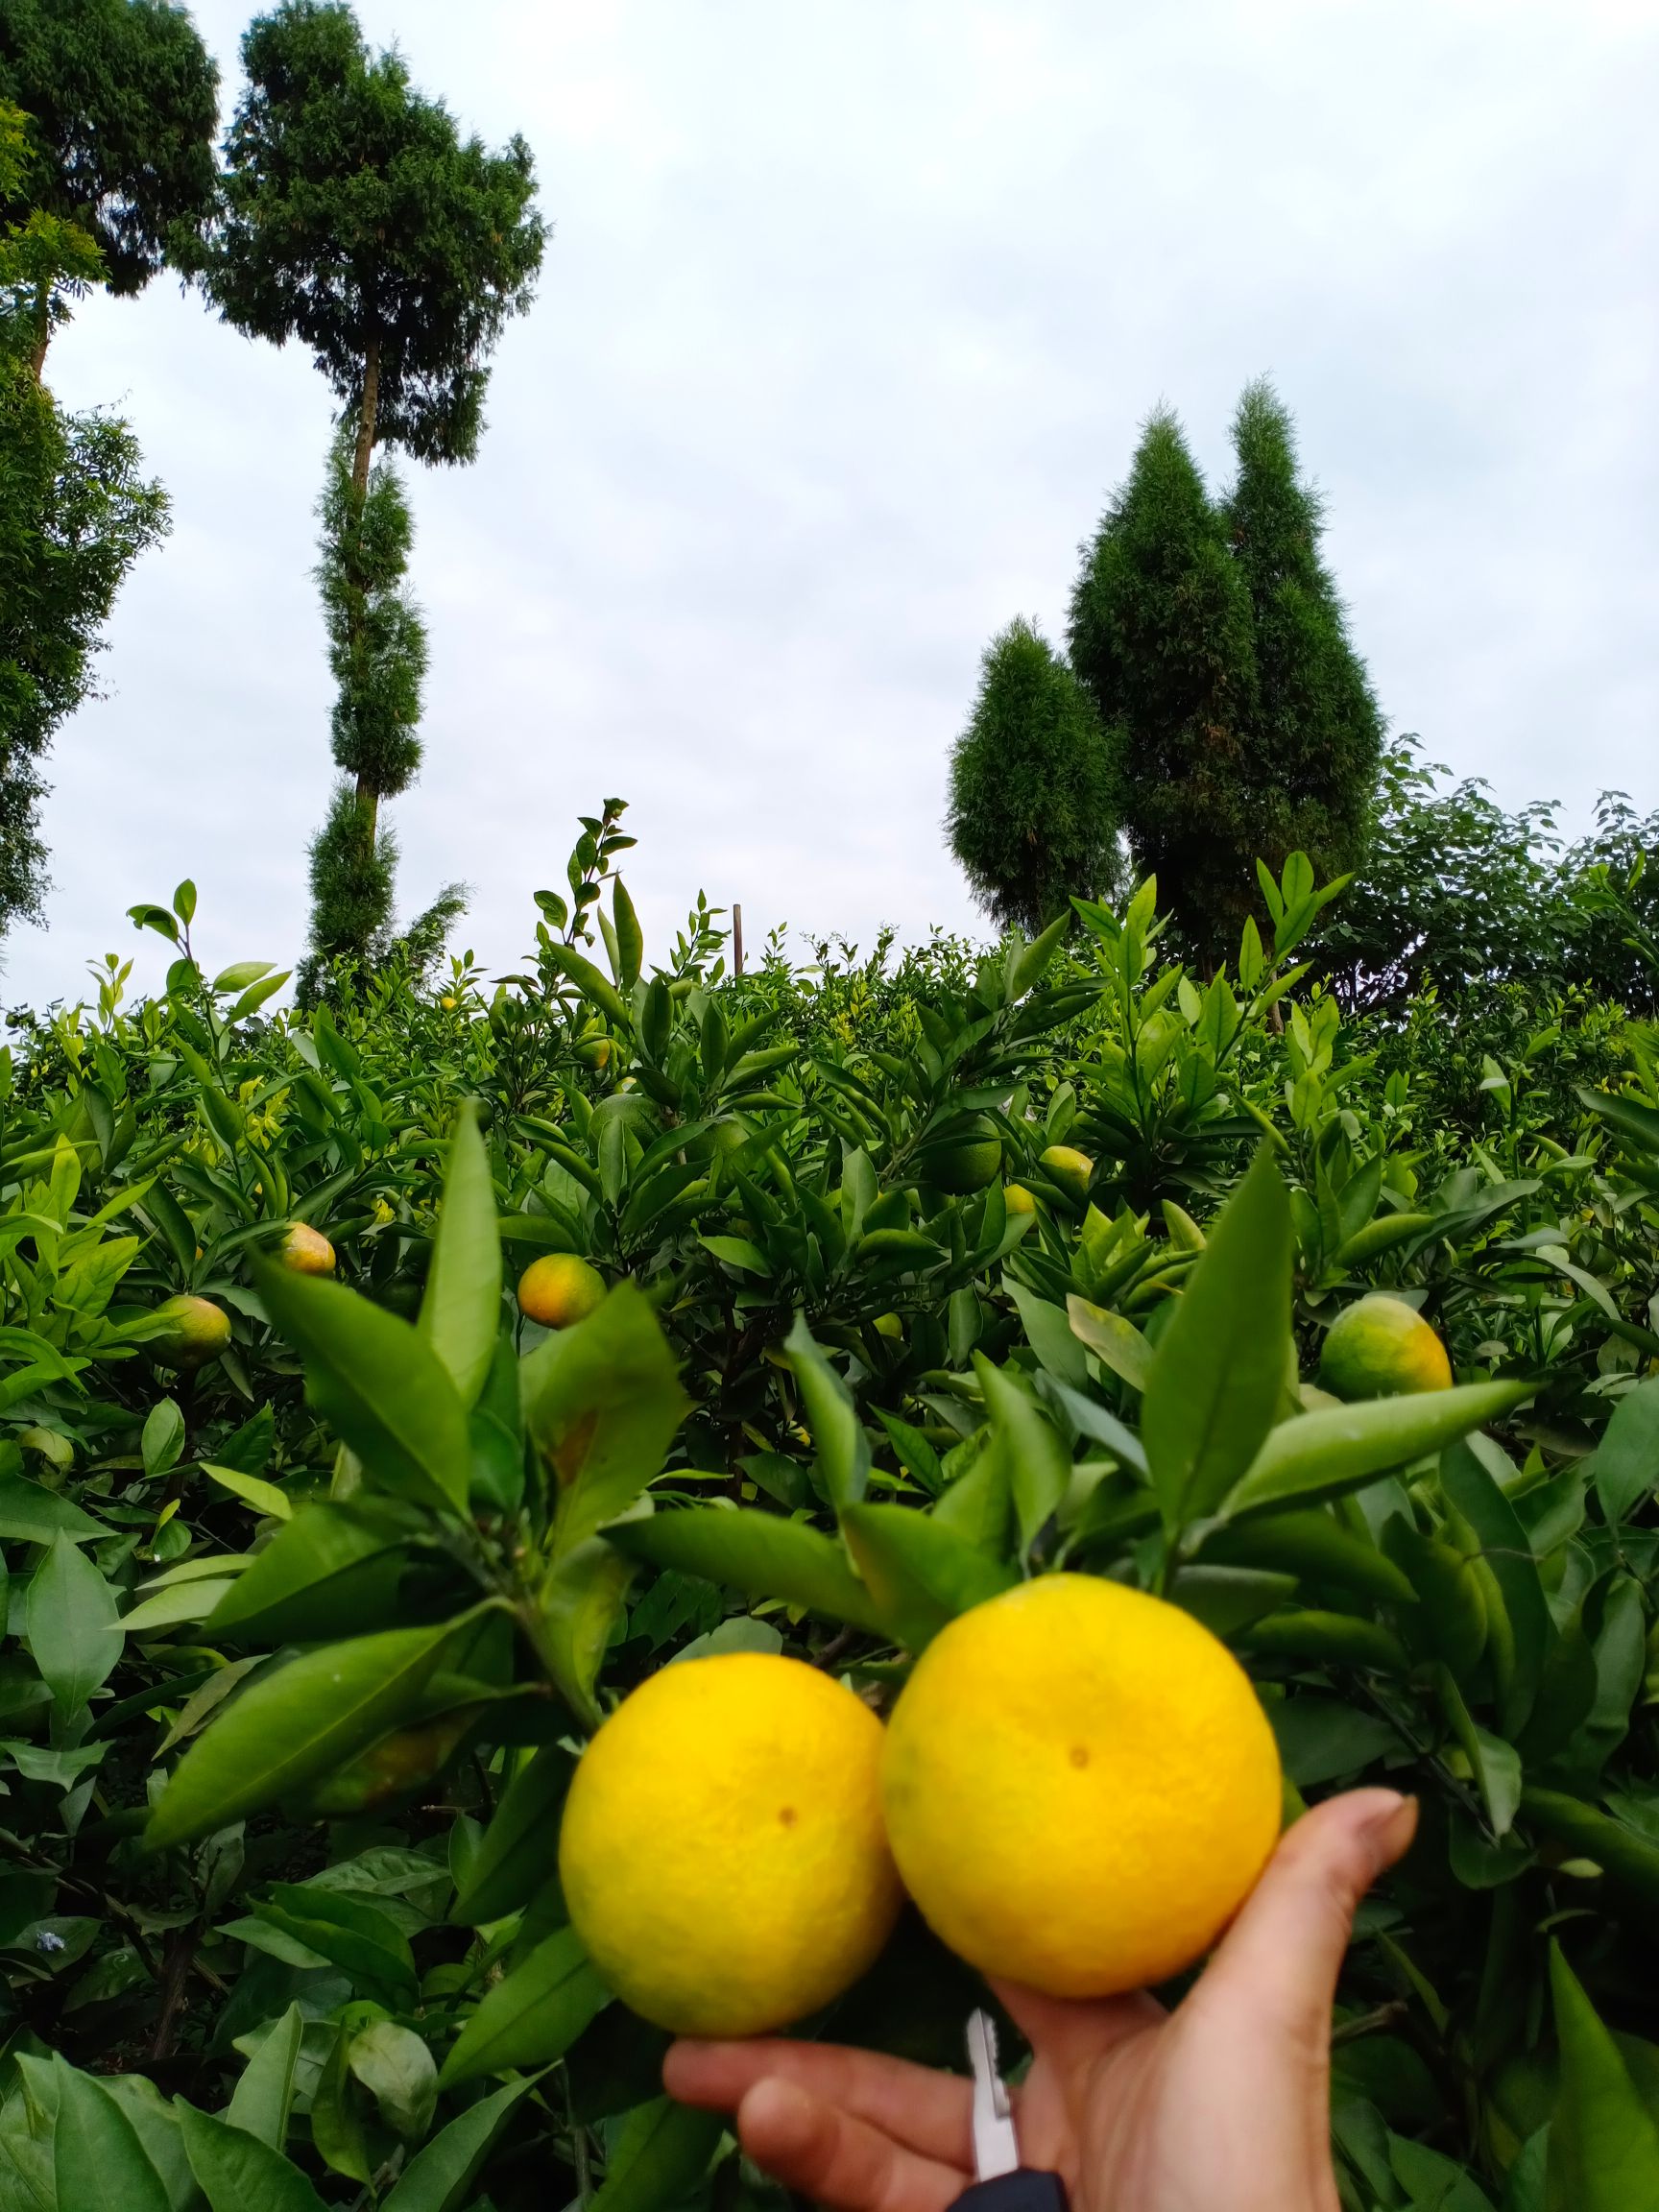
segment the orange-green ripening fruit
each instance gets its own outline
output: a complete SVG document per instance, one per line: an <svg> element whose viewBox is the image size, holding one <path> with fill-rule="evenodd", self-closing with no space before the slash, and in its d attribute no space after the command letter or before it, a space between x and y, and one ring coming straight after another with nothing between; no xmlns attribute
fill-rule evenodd
<svg viewBox="0 0 1659 2212"><path fill-rule="evenodd" d="M1338 1398L1351 1401L1401 1394L1416 1394L1451 1388L1454 1378L1444 1344L1431 1327L1406 1302L1382 1294L1371 1294L1347 1307L1334 1320L1323 1342L1318 1382Z"/></svg>
<svg viewBox="0 0 1659 2212"><path fill-rule="evenodd" d="M327 1238L309 1224L296 1222L289 1227L278 1248L277 1256L281 1265L292 1272L308 1275L330 1275L336 1270L336 1256L334 1248Z"/></svg>
<svg viewBox="0 0 1659 2212"><path fill-rule="evenodd" d="M1040 1154L1040 1164L1046 1171L1055 1184L1078 1199L1086 1197L1094 1164L1093 1159L1074 1147L1057 1143L1046 1148Z"/></svg>
<svg viewBox="0 0 1659 2212"><path fill-rule="evenodd" d="M534 1261L522 1273L517 1287L517 1302L524 1316L549 1329L565 1328L588 1317L607 1295L604 1280L587 1261L570 1253L548 1253Z"/></svg>
<svg viewBox="0 0 1659 2212"><path fill-rule="evenodd" d="M1005 1212L1010 1214L1031 1214L1036 1213L1036 1201L1034 1195L1022 1186L1011 1183L1004 1190Z"/></svg>
<svg viewBox="0 0 1659 2212"><path fill-rule="evenodd" d="M867 1707L833 1677L791 1658L734 1652L669 1665L634 1691L605 1722L581 1759L565 1803L558 1869L572 1926L605 1980L643 2018L681 2034L741 2037L779 2030L823 2007L868 1970L891 1933L902 1897L883 1831L879 1779L883 1728Z"/></svg>
<svg viewBox="0 0 1659 2212"><path fill-rule="evenodd" d="M1094 1998L1159 1983L1192 1962L1213 1944L1260 1877L1281 1831L1282 1783L1276 1741L1247 1675L1224 1646L1184 1610L1104 1578L1059 1573L1036 1578L954 1619L925 1649L892 1713L883 1754L883 1798L889 1838L902 1880L925 1917L945 1942L979 1970L1064 1997Z"/></svg>
<svg viewBox="0 0 1659 2212"><path fill-rule="evenodd" d="M146 1348L157 1363L185 1371L193 1370L219 1357L230 1342L231 1329L229 1318L222 1309L210 1301L195 1295L178 1295L156 1309L156 1318L167 1321L167 1330L147 1340Z"/></svg>

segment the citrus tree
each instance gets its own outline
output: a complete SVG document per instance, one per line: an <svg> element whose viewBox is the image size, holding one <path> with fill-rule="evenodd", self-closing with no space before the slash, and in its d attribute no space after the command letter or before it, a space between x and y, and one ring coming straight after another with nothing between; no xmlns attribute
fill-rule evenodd
<svg viewBox="0 0 1659 2212"><path fill-rule="evenodd" d="M1659 1098L1638 1037L1569 1121L1525 1065L1500 1070L1474 1142L1436 1124L1421 1086L1297 964L1328 895L1297 856L1261 885L1271 941L1247 923L1236 960L1200 980L1165 956L1154 890L971 958L944 946L888 976L725 972L718 919L702 903L655 967L615 869L628 844L613 805L589 821L518 976L489 984L464 960L433 989L391 964L330 1011L273 1013L284 977L262 963L204 964L192 887L133 913L175 946L165 995L128 1010L113 959L91 1005L27 1025L0 1070L4 1645L7 2034L0 2069L0 2187L20 2204L496 2206L588 2195L633 2208L763 2194L714 2120L661 2096L662 2034L626 2006L572 1930L555 1868L561 1808L584 1746L621 1696L672 1662L720 1649L785 1652L847 1683L882 1714L942 1627L1017 1584L1065 1571L1151 1593L1205 1623L1248 1668L1287 1777L1282 1818L1351 1781L1383 1779L1421 1800L1419 1842L1360 1919L1334 2020L1334 2140L1347 2206L1623 2207L1656 2186L1651 1929L1659 1884L1653 1494L1659 1474L1653 1283ZM976 1978L908 1912L867 1975L805 2029L953 2064ZM1451 1386L1341 1401L1319 1379L1331 1325L1382 1291L1447 1346ZM547 1331L511 1291L546 1256L586 1263L605 1289L584 1317Z"/></svg>

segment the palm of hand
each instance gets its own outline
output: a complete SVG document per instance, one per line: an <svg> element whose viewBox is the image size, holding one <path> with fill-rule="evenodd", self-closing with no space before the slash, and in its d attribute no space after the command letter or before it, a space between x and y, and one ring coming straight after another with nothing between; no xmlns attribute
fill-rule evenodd
<svg viewBox="0 0 1659 2212"><path fill-rule="evenodd" d="M1333 1800L1294 1827L1190 1997L1170 2015L1144 1995L1076 2004L1004 1985L998 1992L1032 2046L1034 2058L1017 2101L1022 2161L1061 2174L1075 2212L1336 2212L1328 2137L1329 2037L1332 1999L1355 1908L1367 1886L1409 1845L1415 1805L1374 1790ZM676 2044L665 2066L666 2086L683 2101L736 2111L744 2149L778 2178L845 2212L943 2212L972 2180L970 2085L960 2078L827 2044Z"/></svg>

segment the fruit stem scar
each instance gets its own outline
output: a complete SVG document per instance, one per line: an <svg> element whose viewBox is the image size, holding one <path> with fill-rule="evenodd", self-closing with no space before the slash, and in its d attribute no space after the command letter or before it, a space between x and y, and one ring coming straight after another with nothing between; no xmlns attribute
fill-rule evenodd
<svg viewBox="0 0 1659 2212"><path fill-rule="evenodd" d="M798 1816L796 1810L791 1806L785 1806L781 1809L779 1815L781 1823L787 1828L792 1827L796 1824Z"/></svg>
<svg viewBox="0 0 1659 2212"><path fill-rule="evenodd" d="M1089 1764L1090 1755L1086 1747L1079 1745L1073 1745L1069 1754L1070 1763L1074 1767L1081 1768Z"/></svg>

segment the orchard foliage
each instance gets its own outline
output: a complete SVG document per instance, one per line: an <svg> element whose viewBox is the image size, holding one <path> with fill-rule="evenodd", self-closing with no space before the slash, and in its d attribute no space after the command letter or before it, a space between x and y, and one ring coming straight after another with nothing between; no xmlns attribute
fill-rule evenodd
<svg viewBox="0 0 1659 2212"><path fill-rule="evenodd" d="M613 801L585 829L518 974L492 982L464 957L433 990L394 955L303 1017L274 1011L285 978L259 962L205 963L190 886L133 914L175 947L165 994L130 1009L113 957L91 1005L25 1023L0 1070L0 1527L12 1597L0 1669L8 1863L0 1883L9 2012L0 2076L0 2206L518 2208L593 2196L608 2211L768 2199L714 2120L661 2097L661 2038L614 2002L567 1926L553 1868L559 1803L585 1737L631 1684L688 1652L782 1649L842 1673L879 1706L945 1621L1021 1577L1066 1566L1159 1591L1213 1626L1251 1670L1286 1757L1287 1807L1365 1778L1420 1795L1421 1840L1362 1914L1337 1998L1332 2123L1346 2207L1611 2211L1658 2195L1659 1745L1659 1095L1649 1036L1609 1009L1590 1081L1538 1081L1560 1039L1498 1072L1474 1133L1448 1124L1406 1026L1354 1023L1300 954L1339 907L1299 853L1260 880L1264 914L1212 974L1168 958L1154 884L978 953L942 941L890 969L849 956L733 975L708 906L655 957L615 870L630 843ZM806 2030L952 2062L973 1981L909 1921L870 1977ZM1455 1388L1341 1407L1310 1382L1332 1317L1373 1286L1415 1303L1449 1343ZM552 1335L517 1317L510 1285L531 1258L579 1252L612 1287L590 1318ZM156 1309L188 1292L229 1316L222 1358L177 1368ZM287 1273L276 1255L293 1221L324 1229L341 1258L336 1281ZM1044 1167L1055 1144L1086 1157L1080 1179Z"/></svg>

